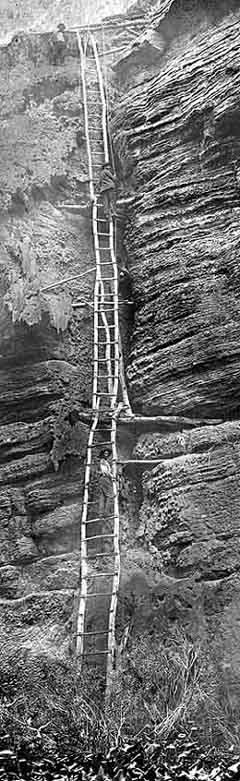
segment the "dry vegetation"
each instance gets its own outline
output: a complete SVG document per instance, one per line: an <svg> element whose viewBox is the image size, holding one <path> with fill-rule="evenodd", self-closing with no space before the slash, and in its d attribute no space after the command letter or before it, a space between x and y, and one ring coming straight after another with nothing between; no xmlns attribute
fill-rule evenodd
<svg viewBox="0 0 240 781"><path fill-rule="evenodd" d="M136 638L118 661L118 670L114 676L111 695L107 704L103 710L103 681L93 668L82 680L73 663L43 656L38 660L22 655L5 656L2 648L1 699L0 765L1 778L58 780L88 778L114 779L122 771L122 778L177 779L236 779L240 764L237 758L238 743L236 736L237 726L219 704L219 689L217 669L210 665L205 649L194 647L184 636L178 635L164 643L155 638L149 652L149 637Z"/></svg>

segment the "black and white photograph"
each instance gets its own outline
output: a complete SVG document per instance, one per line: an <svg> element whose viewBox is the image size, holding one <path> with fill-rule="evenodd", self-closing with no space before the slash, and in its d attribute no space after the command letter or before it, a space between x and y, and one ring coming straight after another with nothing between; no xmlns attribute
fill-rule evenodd
<svg viewBox="0 0 240 781"><path fill-rule="evenodd" d="M0 0L0 611L0 781L240 781L240 0Z"/></svg>

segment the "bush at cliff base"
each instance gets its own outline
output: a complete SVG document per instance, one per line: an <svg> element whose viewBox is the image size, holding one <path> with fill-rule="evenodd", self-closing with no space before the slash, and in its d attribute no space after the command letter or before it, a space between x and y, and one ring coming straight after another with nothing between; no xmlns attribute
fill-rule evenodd
<svg viewBox="0 0 240 781"><path fill-rule="evenodd" d="M222 781L240 778L240 759L237 740L227 721L214 700L207 724L207 707L209 712L211 700L217 693L215 680L204 651L202 662L200 651L179 634L164 646L157 638L149 648L149 637L139 637L130 642L113 680L111 692L105 710L101 707L104 691L104 680L95 667L83 679L69 659L34 656L15 650L7 657L1 648L0 704L0 781L23 779L34 781L86 781L97 780L132 781L143 778L149 781L212 781Z"/></svg>

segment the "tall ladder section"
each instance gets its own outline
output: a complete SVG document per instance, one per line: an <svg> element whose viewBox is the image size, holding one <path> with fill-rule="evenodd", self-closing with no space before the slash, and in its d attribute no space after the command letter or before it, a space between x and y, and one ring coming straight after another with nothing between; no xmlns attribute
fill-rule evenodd
<svg viewBox="0 0 240 781"><path fill-rule="evenodd" d="M101 168L104 162L109 162L109 151L107 125L107 111L104 86L97 46L93 36L90 32L85 40L77 33L81 67L81 77L89 174L89 185L92 208L91 218L96 268L94 291L94 340L92 406L92 422L88 441L81 526L81 552L80 556L81 576L77 626L76 653L82 663L100 663L106 677L106 684L109 688L115 655L115 627L120 575L119 521L117 459L117 424L120 363L118 293L118 272L114 246L114 229L113 220L104 216L101 199L97 192L97 185ZM99 508L99 499L96 495L96 456L100 447L111 451L112 491L110 513L102 517Z"/></svg>

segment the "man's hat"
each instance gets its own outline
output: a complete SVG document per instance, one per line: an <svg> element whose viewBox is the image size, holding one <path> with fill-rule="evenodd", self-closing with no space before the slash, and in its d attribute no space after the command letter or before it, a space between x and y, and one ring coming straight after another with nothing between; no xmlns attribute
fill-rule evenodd
<svg viewBox="0 0 240 781"><path fill-rule="evenodd" d="M109 457L111 455L111 451L107 448L104 448L104 449L100 451L99 457L102 458L104 458L106 453L107 453Z"/></svg>
<svg viewBox="0 0 240 781"><path fill-rule="evenodd" d="M65 31L66 29L65 24L62 22L58 24L57 29L61 31Z"/></svg>

